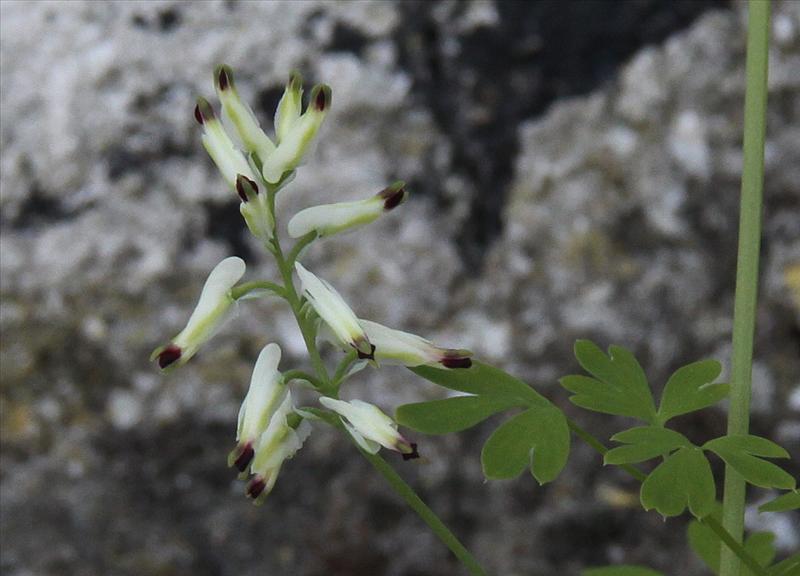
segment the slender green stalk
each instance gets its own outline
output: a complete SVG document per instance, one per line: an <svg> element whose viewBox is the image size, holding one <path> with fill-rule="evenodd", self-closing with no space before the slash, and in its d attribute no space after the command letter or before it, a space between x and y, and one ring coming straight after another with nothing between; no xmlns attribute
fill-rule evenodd
<svg viewBox="0 0 800 576"><path fill-rule="evenodd" d="M295 288L292 275L295 262L304 248L316 238L315 234L306 235L297 242L287 257L284 253L277 235L276 226L273 230L273 239L265 248L274 255L283 281L282 287L276 285L292 309L306 346L317 378L298 370L288 371L285 376L303 379L312 383L321 393L338 398L338 386L346 371L356 357L354 352L349 353L339 366L332 380L316 346L316 330L302 313L302 301ZM472 576L486 576L485 572L475 559L441 520L421 499L412 488L397 473L394 469L377 454L373 455L359 448L362 455L380 472L390 485L421 518L467 569ZM275 191L270 191L269 201L272 213L275 214Z"/></svg>
<svg viewBox="0 0 800 576"><path fill-rule="evenodd" d="M263 290L269 291L279 296L283 297L285 292L283 288L277 284L267 281L251 281L235 286L231 291L231 297L237 300L254 291Z"/></svg>
<svg viewBox="0 0 800 576"><path fill-rule="evenodd" d="M377 454L371 454L358 448L362 454L378 472L380 472L390 485L420 517L434 533L451 551L466 568L472 576L485 576L486 573L477 561L440 519L421 499L416 493L388 463Z"/></svg>
<svg viewBox="0 0 800 576"><path fill-rule="evenodd" d="M770 0L749 0L747 47L743 168L740 207L739 238L735 295L730 400L727 431L729 435L748 433L751 389L752 358L758 283L758 265L760 244L766 115ZM745 483L743 477L730 466L726 464L723 505L723 525L737 543L741 543L744 529ZM723 547L721 553L720 576L740 576L741 560L730 547Z"/></svg>
<svg viewBox="0 0 800 576"><path fill-rule="evenodd" d="M753 556L713 517L709 516L701 520L714 531L733 553L737 557L751 569L756 576L768 576L767 570L757 562ZM567 418L569 428L580 438L601 455L605 455L609 450L600 440L571 419ZM645 480L647 476L635 466L628 464L618 466L640 482Z"/></svg>

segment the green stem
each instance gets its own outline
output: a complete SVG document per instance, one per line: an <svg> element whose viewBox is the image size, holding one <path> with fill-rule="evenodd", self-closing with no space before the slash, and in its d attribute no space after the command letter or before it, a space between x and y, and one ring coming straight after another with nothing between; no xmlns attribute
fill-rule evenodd
<svg viewBox="0 0 800 576"><path fill-rule="evenodd" d="M748 566L756 576L768 576L767 570L757 562L753 556L713 517L709 516L700 520L714 531L727 546L733 554ZM601 455L605 455L609 450L600 440L571 419L567 418L569 428L580 438ZM639 481L643 482L648 476L635 466L628 464L618 466Z"/></svg>
<svg viewBox="0 0 800 576"><path fill-rule="evenodd" d="M767 92L767 81L770 5L770 0L749 0L747 44L743 168L740 207L739 238L735 295L730 400L727 435L748 434L752 364L758 282L758 266L760 245ZM745 491L746 485L744 478L730 466L726 464L723 505L723 526L738 544L742 541L744 525ZM741 560L730 547L723 547L721 555L720 576L740 576Z"/></svg>
<svg viewBox="0 0 800 576"><path fill-rule="evenodd" d="M231 297L236 300L239 299L253 291L260 290L270 291L276 295L283 297L285 292L281 286L272 282L266 281L251 281L238 285L231 289Z"/></svg>
<svg viewBox="0 0 800 576"><path fill-rule="evenodd" d="M485 576L486 573L477 561L440 519L421 499L416 493L388 463L379 454L371 454L359 448L362 454L370 463L385 479L389 484L421 518L435 534L451 551L466 568L472 576Z"/></svg>
<svg viewBox="0 0 800 576"><path fill-rule="evenodd" d="M311 384L316 388L320 388L321 384L317 378L301 370L296 369L292 369L287 371L283 373L284 382L288 383L292 380L302 380L307 382Z"/></svg>

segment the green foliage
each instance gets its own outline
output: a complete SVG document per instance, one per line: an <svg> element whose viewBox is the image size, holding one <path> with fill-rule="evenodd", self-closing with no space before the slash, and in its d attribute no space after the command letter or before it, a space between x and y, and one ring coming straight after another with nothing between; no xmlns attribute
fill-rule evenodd
<svg viewBox="0 0 800 576"><path fill-rule="evenodd" d="M722 543L718 535L709 527L694 519L687 528L687 535L690 547L714 574L720 574L720 554ZM773 561L776 551L773 543L775 536L770 532L756 532L746 538L743 545L746 551L761 565L766 567ZM744 566L742 576L753 576L752 571ZM721 506L718 506L714 514L718 518L721 514Z"/></svg>
<svg viewBox="0 0 800 576"><path fill-rule="evenodd" d="M683 435L673 430L658 427L651 426L628 429L615 435L610 439L627 445L609 450L604 457L604 463L617 465L642 462L660 456L665 456L679 448L692 446L691 442Z"/></svg>
<svg viewBox="0 0 800 576"><path fill-rule="evenodd" d="M729 389L729 384L711 384L721 373L721 364L714 360L703 360L686 365L676 370L670 377L663 391L658 412L659 421L663 424L673 417L702 409L715 404L727 396Z"/></svg>
<svg viewBox="0 0 800 576"><path fill-rule="evenodd" d="M570 448L570 431L563 412L525 383L497 368L480 362L475 362L469 369L447 370L425 367L412 368L415 373L440 386L470 395L441 400L404 405L397 409L396 418L400 424L424 433L441 434L460 431L475 425L496 413L520 406L526 410L503 423L489 438L482 449L481 460L484 473L489 479L503 479L514 478L528 468L540 484L554 480L566 464Z"/></svg>
<svg viewBox="0 0 800 576"><path fill-rule="evenodd" d="M716 490L710 466L702 450L695 447L682 447L666 458L663 462L650 473L641 486L640 499L645 510L655 509L665 517L680 515L687 506L694 516L701 518L709 514L712 510L715 502Z"/></svg>
<svg viewBox="0 0 800 576"><path fill-rule="evenodd" d="M662 573L645 567L628 565L621 565L617 566L609 566L605 567L588 569L581 572L581 576L663 576Z"/></svg>
<svg viewBox="0 0 800 576"><path fill-rule="evenodd" d="M703 448L713 452L739 473L748 483L765 488L778 488L790 490L795 489L795 479L781 468L760 458L789 458L788 453L781 447L768 439L751 435L729 435L712 440L706 443Z"/></svg>
<svg viewBox="0 0 800 576"><path fill-rule="evenodd" d="M538 408L534 407L512 418L499 427L489 438L484 445L481 456L482 466L487 479L506 479L516 477L529 467L533 475L541 485L555 479L566 464L570 448L570 434L564 413L555 407Z"/></svg>
<svg viewBox="0 0 800 576"><path fill-rule="evenodd" d="M782 495L758 507L760 512L781 512L800 509L800 491L793 491Z"/></svg>
<svg viewBox="0 0 800 576"><path fill-rule="evenodd" d="M578 406L591 410L616 415L633 417L652 424L657 422L655 406L645 373L635 357L627 350L618 346L610 346L608 356L595 344L587 340L579 340L575 342L574 353L579 364L594 377L576 375L563 377L560 381L561 385L573 394L569 400Z"/></svg>
<svg viewBox="0 0 800 576"><path fill-rule="evenodd" d="M771 576L798 576L800 573L800 552L798 552L786 559L772 566L769 572Z"/></svg>

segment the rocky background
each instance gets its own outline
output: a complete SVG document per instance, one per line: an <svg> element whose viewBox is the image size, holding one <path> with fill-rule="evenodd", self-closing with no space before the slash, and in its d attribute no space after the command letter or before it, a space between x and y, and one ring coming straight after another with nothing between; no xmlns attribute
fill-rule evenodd
<svg viewBox="0 0 800 576"><path fill-rule="evenodd" d="M211 69L222 60L235 68L240 89L264 120L270 118L290 69L332 85L335 101L318 147L279 207L283 220L303 206L370 195L396 177L408 180L413 200L362 232L321 242L304 258L310 268L331 280L353 303L359 315L471 349L532 383L604 438L627 422L577 411L555 380L577 369L570 348L579 336L634 349L657 388L675 367L699 357L728 358L733 294L744 73L744 4L723 1L643 0L591 2L533 2L11 2L0 3L2 129L0 419L0 571L10 575L461 575L450 555L342 438L320 428L284 470L266 506L253 508L224 462L233 442L236 415L257 350L271 340L284 347L284 366L303 365L303 345L286 309L271 300L246 302L247 309L188 365L164 378L147 362L149 351L181 328L212 265L228 254L244 256L252 278L276 273L241 224L235 197L226 189L200 144L191 109L196 95L212 95ZM408 464L388 457L495 575L577 574L581 568L615 562L643 563L671 574L704 574L682 538L685 519L663 520L638 510L636 486L576 442L568 468L557 482L541 488L530 478L484 484L479 465L479 447L497 420L458 436L418 439L425 458ZM754 375L753 429L789 447L800 472L800 10L800 1L774 3L762 279ZM362 373L346 393L377 402L388 411L398 404L438 396L440 391L397 368ZM797 517L750 514L748 526L776 530L781 556L800 548ZM725 414L715 409L682 420L693 439L722 434Z"/></svg>

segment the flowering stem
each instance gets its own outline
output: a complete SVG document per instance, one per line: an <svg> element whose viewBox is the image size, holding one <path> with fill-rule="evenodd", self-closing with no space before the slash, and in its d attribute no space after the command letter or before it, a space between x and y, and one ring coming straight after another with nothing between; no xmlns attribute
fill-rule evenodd
<svg viewBox="0 0 800 576"><path fill-rule="evenodd" d="M434 533L451 551L466 568L472 576L485 576L486 572L471 554L441 520L421 499L416 493L388 463L379 454L371 454L359 448L361 453L377 471L381 473L390 485L420 517Z"/></svg>
<svg viewBox="0 0 800 576"><path fill-rule="evenodd" d="M283 288L277 284L267 281L251 281L235 286L231 291L231 297L236 300L237 300L247 295L251 292L260 290L264 290L272 292L277 295L283 297L285 296L285 292Z"/></svg>
<svg viewBox="0 0 800 576"><path fill-rule="evenodd" d="M700 521L714 531L726 545L722 550L729 549L734 556L748 566L756 576L768 576L767 570L761 565L756 560L725 528L714 516L707 516ZM609 450L600 440L571 419L567 418L569 428L580 438L601 455L605 455ZM620 468L642 483L648 476L635 466L630 464L621 464Z"/></svg>
<svg viewBox="0 0 800 576"><path fill-rule="evenodd" d="M760 245L767 93L768 51L770 11L770 0L750 0L748 7L748 36L747 43L743 167L740 206L739 239L734 309L730 398L727 434L732 435L748 434L753 348L758 282L758 266ZM723 525L737 543L741 542L743 534L746 483L743 477L730 466L726 464L723 505ZM729 548L723 548L720 561L720 576L738 576L741 571L740 558Z"/></svg>

